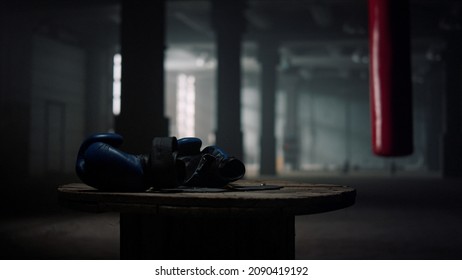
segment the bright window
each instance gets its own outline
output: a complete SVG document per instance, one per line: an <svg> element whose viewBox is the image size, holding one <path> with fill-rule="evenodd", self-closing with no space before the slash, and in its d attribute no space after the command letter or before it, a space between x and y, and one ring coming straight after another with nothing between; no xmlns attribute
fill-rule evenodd
<svg viewBox="0 0 462 280"><path fill-rule="evenodd" d="M113 102L112 106L113 114L117 116L120 114L121 106L121 83L122 67L121 62L122 64L122 58L120 54L115 54L113 60Z"/></svg>
<svg viewBox="0 0 462 280"><path fill-rule="evenodd" d="M177 118L177 137L181 138L184 137L190 137L195 135L195 77L190 75L180 74L177 79L177 106L176 110Z"/></svg>

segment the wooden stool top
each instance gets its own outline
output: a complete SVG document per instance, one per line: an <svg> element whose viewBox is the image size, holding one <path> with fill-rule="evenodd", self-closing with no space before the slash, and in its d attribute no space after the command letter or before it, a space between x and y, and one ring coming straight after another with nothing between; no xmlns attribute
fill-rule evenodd
<svg viewBox="0 0 462 280"><path fill-rule="evenodd" d="M261 184L282 186L282 189L272 190L245 191L207 192L180 192L176 193L139 192L135 193L119 192L103 192L83 184L71 184L62 186L58 188L60 202L67 207L79 210L94 212L104 212L108 211L168 215L183 215L200 216L207 215L214 216L230 215L234 216L245 215L303 215L330 211L348 207L355 203L356 190L350 187L335 185L299 183L286 181L266 180L239 180L232 185L239 187L256 186Z"/></svg>

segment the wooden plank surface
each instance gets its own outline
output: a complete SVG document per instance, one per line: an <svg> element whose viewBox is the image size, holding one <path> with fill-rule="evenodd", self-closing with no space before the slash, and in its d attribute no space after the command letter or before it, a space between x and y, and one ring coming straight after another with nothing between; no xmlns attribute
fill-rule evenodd
<svg viewBox="0 0 462 280"><path fill-rule="evenodd" d="M241 215L303 215L331 211L354 205L356 190L350 187L335 185L299 183L298 182L267 180L241 180L234 183L234 185L243 187L248 186L257 186L261 184L283 186L277 190L219 192L201 193L163 193L141 192L134 193L116 192L102 192L83 184L72 184L59 187L58 191L60 202L65 206L79 210L97 212L112 211L130 213L143 213L169 215L202 215L219 216L228 215L232 216Z"/></svg>

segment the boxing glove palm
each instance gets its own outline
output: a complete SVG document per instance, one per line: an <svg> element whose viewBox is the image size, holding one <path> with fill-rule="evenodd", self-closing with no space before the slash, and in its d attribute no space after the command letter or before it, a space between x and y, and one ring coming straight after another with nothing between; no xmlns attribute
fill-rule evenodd
<svg viewBox="0 0 462 280"><path fill-rule="evenodd" d="M146 188L145 170L146 162L146 156L138 155L132 155L121 151L117 148L123 143L123 139L120 135L111 133L105 133L101 134L95 134L84 141L79 149L76 166L76 172L83 182L98 189L103 190L125 191L129 190L138 191Z"/></svg>

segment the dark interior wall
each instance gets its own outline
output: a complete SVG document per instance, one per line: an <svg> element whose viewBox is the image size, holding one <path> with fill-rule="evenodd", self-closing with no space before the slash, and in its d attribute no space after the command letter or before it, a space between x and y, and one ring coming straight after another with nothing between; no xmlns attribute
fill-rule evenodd
<svg viewBox="0 0 462 280"><path fill-rule="evenodd" d="M30 101L31 73L33 22L27 13L11 10L6 7L2 7L0 13L0 99L0 130L2 134L0 145L1 152L3 159L0 164L2 170L9 170L6 175L16 176L27 174L28 168L28 158L30 115Z"/></svg>
<svg viewBox="0 0 462 280"><path fill-rule="evenodd" d="M100 6L78 7L71 9L65 5L61 6L45 3L41 8L28 3L20 7L16 5L5 5L2 9L0 33L1 37L0 51L1 55L1 132L11 136L2 140L2 156L8 159L1 162L12 177L20 175L24 178L28 176L42 176L52 174L73 175L75 158L79 145L85 136L92 133L110 130L113 126L112 105L112 57L115 52L116 42L108 37L99 37L94 34L106 31L91 25L89 33L87 24L96 18Z"/></svg>
<svg viewBox="0 0 462 280"><path fill-rule="evenodd" d="M1 1L0 14L0 129L2 137L0 141L1 169L3 189L1 211L3 216L32 213L59 209L55 187L62 184L78 181L74 171L77 151L84 137L91 133L107 131L113 128L112 102L112 58L117 49L117 32L110 28L114 24L101 24L100 18L107 13L106 4L80 5L70 7L65 4L46 2L36 5L29 1L18 3L14 2Z"/></svg>
<svg viewBox="0 0 462 280"><path fill-rule="evenodd" d="M30 135L30 173L34 175L40 175L48 173L73 173L76 153L85 131L85 118L86 52L80 47L71 45L41 36L34 36L33 46L31 100L30 107L31 114Z"/></svg>

